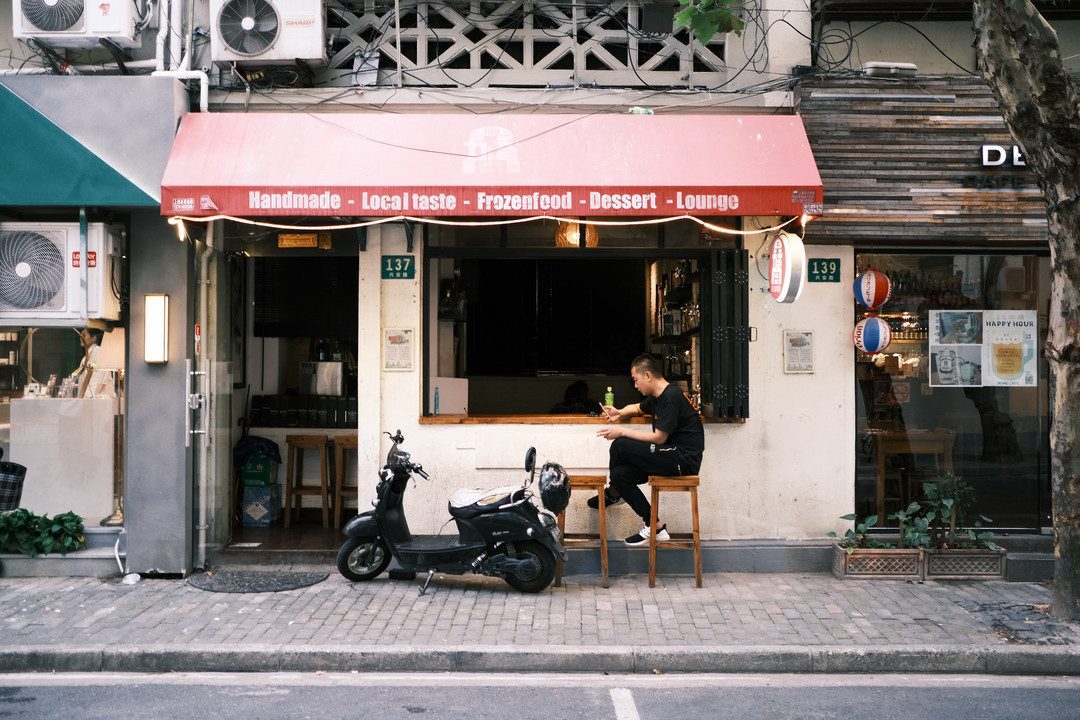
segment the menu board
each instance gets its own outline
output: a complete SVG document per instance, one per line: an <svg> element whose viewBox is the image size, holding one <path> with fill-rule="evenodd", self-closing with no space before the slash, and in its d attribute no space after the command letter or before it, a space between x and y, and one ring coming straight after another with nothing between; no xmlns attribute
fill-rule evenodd
<svg viewBox="0 0 1080 720"><path fill-rule="evenodd" d="M930 310L929 315L931 368L930 386L1036 386L1038 381L1038 365L1036 351L1037 315L1035 310Z"/></svg>

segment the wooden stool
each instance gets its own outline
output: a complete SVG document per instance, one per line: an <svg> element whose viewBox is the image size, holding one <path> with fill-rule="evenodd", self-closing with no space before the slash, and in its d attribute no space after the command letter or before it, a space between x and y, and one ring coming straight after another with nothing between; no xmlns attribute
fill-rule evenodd
<svg viewBox="0 0 1080 720"><path fill-rule="evenodd" d="M334 438L333 443L335 448L334 465L334 504L335 528L342 528L342 511L347 498L344 491L346 489L358 489L358 482L346 483L344 450L349 449L356 450L358 446L358 439L356 435L341 435ZM357 501L358 506L358 497L354 497Z"/></svg>
<svg viewBox="0 0 1080 720"><path fill-rule="evenodd" d="M603 500L603 496L607 480L606 475L568 475L571 492L578 489L595 491L600 495L601 499L598 511L598 534L586 533L563 534L563 544L584 544L599 537L600 543L602 578L602 587L609 588L606 519L606 510ZM560 588L563 566L563 562L561 558L556 558L556 567L555 586ZM565 509L557 518L558 526L562 534L565 526Z"/></svg>
<svg viewBox="0 0 1080 720"><path fill-rule="evenodd" d="M697 491L699 484L699 475L689 476L649 476L648 484L651 488L651 513L650 528L655 530L657 526L659 496L661 492L690 492L692 515L692 533L668 533L673 540L657 542L655 532L649 535L649 587L653 588L655 584L657 546L693 548L697 588L702 588L702 573L699 524Z"/></svg>
<svg viewBox="0 0 1080 720"><path fill-rule="evenodd" d="M327 435L288 435L285 439L287 447L287 463L284 526L289 528L291 520L294 496L315 495L321 496L324 528L329 528L329 498L327 444L328 440ZM303 484L303 464L304 450L317 449L320 457L321 473L321 482L319 486ZM299 504L302 508L302 497Z"/></svg>

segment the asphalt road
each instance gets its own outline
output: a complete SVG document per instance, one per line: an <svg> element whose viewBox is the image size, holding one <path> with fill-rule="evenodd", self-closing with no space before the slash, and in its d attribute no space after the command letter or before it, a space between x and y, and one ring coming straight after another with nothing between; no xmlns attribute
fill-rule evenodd
<svg viewBox="0 0 1080 720"><path fill-rule="evenodd" d="M473 719L546 720L576 718L595 720L679 720L684 718L843 719L909 720L913 717L947 717L951 720L1013 720L1080 717L1080 677L1051 677L900 675L683 675L425 674L176 673L161 675L91 673L87 674L0 674L0 717L44 719L137 717L141 719L190 718L311 718L320 719L377 717L381 720L442 720Z"/></svg>

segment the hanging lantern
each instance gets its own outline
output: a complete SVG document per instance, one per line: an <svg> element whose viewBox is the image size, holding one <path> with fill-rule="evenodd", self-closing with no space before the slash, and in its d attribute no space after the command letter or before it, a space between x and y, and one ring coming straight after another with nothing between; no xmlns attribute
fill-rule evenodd
<svg viewBox="0 0 1080 720"><path fill-rule="evenodd" d="M857 302L868 309L874 309L887 302L891 294L891 283L885 274L872 268L865 271L857 277L853 285L854 296Z"/></svg>
<svg viewBox="0 0 1080 720"><path fill-rule="evenodd" d="M883 350L891 343L891 331L887 322L876 316L869 316L858 322L854 329L853 337L854 345L863 352L873 354Z"/></svg>
<svg viewBox="0 0 1080 720"><path fill-rule="evenodd" d="M560 221L558 225L556 236L556 243L557 247L580 247L580 223ZM585 247L596 247L598 243L598 233L596 227L590 224L585 224Z"/></svg>

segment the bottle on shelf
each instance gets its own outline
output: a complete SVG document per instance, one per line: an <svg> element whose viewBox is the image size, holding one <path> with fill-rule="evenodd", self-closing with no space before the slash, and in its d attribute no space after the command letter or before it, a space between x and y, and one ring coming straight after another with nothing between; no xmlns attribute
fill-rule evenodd
<svg viewBox="0 0 1080 720"><path fill-rule="evenodd" d="M608 386L604 396L604 402L605 406L609 407L613 407L615 402L612 387Z"/></svg>

